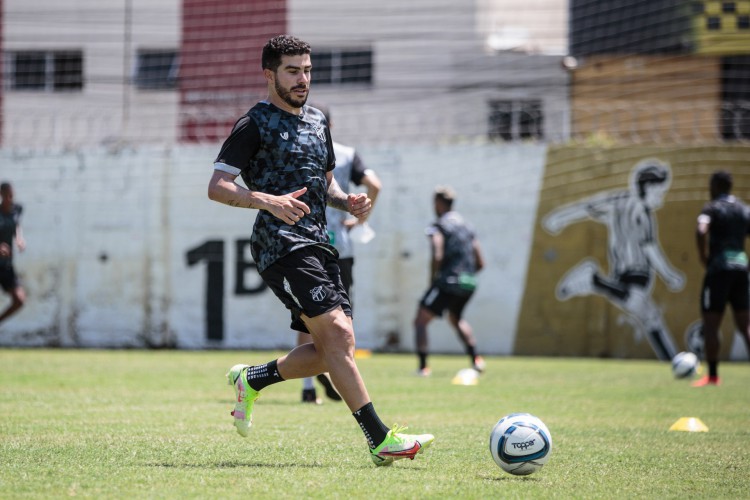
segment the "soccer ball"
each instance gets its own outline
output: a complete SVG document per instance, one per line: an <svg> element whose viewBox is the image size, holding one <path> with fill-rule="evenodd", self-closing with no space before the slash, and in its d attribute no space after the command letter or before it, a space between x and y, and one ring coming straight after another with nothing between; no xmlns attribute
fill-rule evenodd
<svg viewBox="0 0 750 500"><path fill-rule="evenodd" d="M673 374L675 378L685 378L693 376L696 373L699 363L698 357L692 352L679 352L672 360L671 365Z"/></svg>
<svg viewBox="0 0 750 500"><path fill-rule="evenodd" d="M514 475L527 475L537 471L548 461L552 446L551 434L546 426L539 418L527 413L512 413L500 419L491 431L489 446L494 461L505 471Z"/></svg>

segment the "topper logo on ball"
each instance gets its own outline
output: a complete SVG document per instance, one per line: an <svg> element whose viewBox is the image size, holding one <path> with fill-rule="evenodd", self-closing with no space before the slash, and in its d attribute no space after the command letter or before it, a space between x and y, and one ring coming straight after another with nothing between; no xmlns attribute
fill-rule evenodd
<svg viewBox="0 0 750 500"><path fill-rule="evenodd" d="M534 439L524 442L516 443L512 443L512 447L516 449L526 450L527 449L534 446L535 440L532 440Z"/></svg>

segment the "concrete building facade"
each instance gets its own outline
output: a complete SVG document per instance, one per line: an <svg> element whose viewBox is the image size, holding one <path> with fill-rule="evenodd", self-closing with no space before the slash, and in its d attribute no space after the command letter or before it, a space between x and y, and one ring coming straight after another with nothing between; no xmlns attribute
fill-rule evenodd
<svg viewBox="0 0 750 500"><path fill-rule="evenodd" d="M258 59L263 42L277 33L288 32L311 42L317 68L311 101L326 102L336 115L337 139L351 143L416 143L503 140L564 140L567 136L567 75L559 63L565 24L565 3L547 0L527 5L530 27L534 12L544 12L556 27L549 40L529 29L515 33L508 29L511 14L507 0L479 0L457 3L444 0L416 0L407 4L394 0L379 2L328 0L319 2L258 0L230 2L215 0L126 0L117 3L79 0L69 2L2 0L3 51L2 146L16 148L71 148L105 145L171 144L219 141L239 115L266 93ZM345 74L352 66L361 73L354 79Z"/></svg>

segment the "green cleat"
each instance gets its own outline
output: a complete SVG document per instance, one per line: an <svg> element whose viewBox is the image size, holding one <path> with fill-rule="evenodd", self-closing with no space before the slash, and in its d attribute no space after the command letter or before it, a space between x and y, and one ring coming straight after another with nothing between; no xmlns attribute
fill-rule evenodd
<svg viewBox="0 0 750 500"><path fill-rule="evenodd" d="M400 432L407 428L394 425L382 443L370 452L372 461L379 466L390 466L396 460L406 458L413 460L417 454L422 452L431 445L434 440L434 436L430 434L414 435L401 434Z"/></svg>
<svg viewBox="0 0 750 500"><path fill-rule="evenodd" d="M234 419L234 425L241 436L246 438L249 434L250 428L252 424L252 417L253 405L259 396L259 392L250 387L247 381L247 373L248 365L239 364L232 367L226 375L228 383L234 387L236 398L235 408L231 413Z"/></svg>

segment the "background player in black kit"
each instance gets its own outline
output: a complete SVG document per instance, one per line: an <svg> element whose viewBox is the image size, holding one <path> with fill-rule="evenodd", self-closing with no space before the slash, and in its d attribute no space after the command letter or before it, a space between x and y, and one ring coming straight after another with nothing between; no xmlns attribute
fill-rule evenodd
<svg viewBox="0 0 750 500"><path fill-rule="evenodd" d="M351 218L348 212L329 207L326 211L327 227L329 238L329 243L335 247L338 253L338 261L341 280L352 307L352 290L353 280L354 250L350 231L357 225L366 224L366 217ZM337 183L345 193L349 193L353 185L366 187L367 196L371 199L373 209L381 188L381 181L373 170L366 167L355 148L334 141L333 146L336 159L336 166L333 173ZM312 377L303 378L302 402L318 404L322 402L317 396ZM327 374L320 374L316 378L323 386L328 397L335 401L340 401L341 397L332 384ZM324 106L317 107L325 116L329 129L333 128L329 108ZM297 340L298 345L310 342L310 335L298 331Z"/></svg>
<svg viewBox="0 0 750 500"><path fill-rule="evenodd" d="M473 368L479 372L484 370L484 360L476 354L476 345L471 326L462 316L465 307L473 295L476 285L475 274L484 267L484 261L479 242L473 230L458 212L452 209L455 195L452 189L445 187L439 187L435 190L434 201L434 209L438 220L428 228L427 233L430 240L431 253L430 286L420 301L416 317L414 321L419 365L416 375L429 376L432 370L427 366L428 346L427 326L436 317L441 317L447 308L449 322L458 335L466 350Z"/></svg>
<svg viewBox="0 0 750 500"><path fill-rule="evenodd" d="M328 243L325 212L326 204L346 211L357 217L366 217L372 203L365 193L348 195L341 190L333 176L335 161L330 133L324 116L319 110L306 105L312 69L309 44L293 37L285 35L272 38L263 48L262 65L269 95L239 119L216 159L208 190L209 199L235 207L258 209L251 239L251 251L262 279L292 313L291 329L311 333L312 342L299 346L280 358L259 366L235 365L226 375L235 392L234 426L243 438L249 434L254 403L264 387L286 380L314 376L327 371L366 436L375 465L389 465L396 459L414 457L433 442L433 435L406 435L398 425L389 430L378 417L359 372L354 356L355 341L349 300L341 282L336 249ZM234 182L240 174L248 189Z"/></svg>
<svg viewBox="0 0 750 500"><path fill-rule="evenodd" d="M14 193L11 184L7 182L3 182L0 187L0 285L11 298L11 303L0 316L0 323L20 310L23 306L26 298L25 291L19 281L13 265L13 251L14 243L20 252L26 248L20 224L20 219L22 212L22 205L14 203Z"/></svg>
<svg viewBox="0 0 750 500"><path fill-rule="evenodd" d="M721 384L718 374L719 342L719 329L727 302L731 304L736 327L743 337L750 353L750 302L748 272L748 256L744 249L745 239L750 233L750 209L731 194L732 182L731 174L725 171L717 171L710 177L710 189L711 201L705 205L698 218L696 230L696 238L700 260L706 270L701 295L701 307L706 359L709 373L692 384L697 387Z"/></svg>

